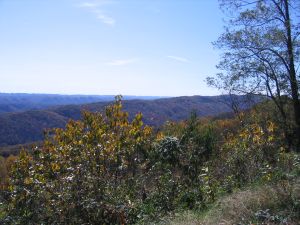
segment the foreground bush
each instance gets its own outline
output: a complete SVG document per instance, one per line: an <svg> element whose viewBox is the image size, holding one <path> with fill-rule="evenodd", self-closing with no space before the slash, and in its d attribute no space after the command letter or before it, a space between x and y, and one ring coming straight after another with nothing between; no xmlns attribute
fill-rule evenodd
<svg viewBox="0 0 300 225"><path fill-rule="evenodd" d="M65 130L57 129L53 137L48 137L43 147L35 149L32 155L22 152L13 168L9 189L9 194L6 202L7 206L6 210L7 215L3 223L12 224L124 224L130 221L129 216L142 188L137 181L146 164L146 155L151 142L151 128L143 126L141 114L137 114L131 123L128 119L128 114L122 111L121 102L118 98L115 104L106 108L105 116L99 113L84 112L82 121L70 121L67 125Z"/></svg>

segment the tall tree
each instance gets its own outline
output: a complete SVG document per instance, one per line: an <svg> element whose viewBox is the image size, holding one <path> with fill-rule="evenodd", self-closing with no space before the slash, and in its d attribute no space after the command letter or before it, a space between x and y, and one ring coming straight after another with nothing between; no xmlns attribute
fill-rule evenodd
<svg viewBox="0 0 300 225"><path fill-rule="evenodd" d="M284 125L288 124L287 112L284 107L287 99L291 99L293 107L294 127L294 138L298 147L298 151L300 151L300 111L299 88L299 71L300 59L299 55L300 51L300 24L299 20L300 12L300 3L295 0L219 0L221 8L228 17L226 24L225 31L213 45L225 50L218 67L222 72L215 77L210 77L207 79L209 84L228 91L239 94L244 93L261 94L271 97L278 109Z"/></svg>

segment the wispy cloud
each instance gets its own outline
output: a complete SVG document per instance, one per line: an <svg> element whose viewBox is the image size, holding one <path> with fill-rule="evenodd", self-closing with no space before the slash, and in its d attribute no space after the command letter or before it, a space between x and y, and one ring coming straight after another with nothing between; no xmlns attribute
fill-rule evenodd
<svg viewBox="0 0 300 225"><path fill-rule="evenodd" d="M78 4L78 7L83 8L95 8L99 6L99 4L95 3L88 2L84 2L80 4Z"/></svg>
<svg viewBox="0 0 300 225"><path fill-rule="evenodd" d="M186 63L191 62L189 60L183 57L176 56L170 55L166 57L168 58L184 63Z"/></svg>
<svg viewBox="0 0 300 225"><path fill-rule="evenodd" d="M106 14L102 11L98 10L95 10L94 12L96 15L97 19L101 20L101 22L107 25L114 26L116 22L115 19L114 19Z"/></svg>
<svg viewBox="0 0 300 225"><path fill-rule="evenodd" d="M105 63L110 66L123 66L131 64L137 62L138 60L137 58L134 58L130 59L122 59L114 60L110 62Z"/></svg>
<svg viewBox="0 0 300 225"><path fill-rule="evenodd" d="M95 14L96 18L100 20L103 23L110 26L114 26L116 22L114 18L113 18L103 11L103 6L108 4L112 4L116 2L115 1L105 0L94 0L96 1L86 2L82 2L82 3L77 5L77 7L82 8L88 9L91 13Z"/></svg>

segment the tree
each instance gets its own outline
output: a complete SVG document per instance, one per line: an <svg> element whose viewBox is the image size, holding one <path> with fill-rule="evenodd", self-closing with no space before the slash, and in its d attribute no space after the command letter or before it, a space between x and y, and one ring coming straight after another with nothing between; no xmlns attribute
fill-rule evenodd
<svg viewBox="0 0 300 225"><path fill-rule="evenodd" d="M207 79L208 84L237 94L246 93L265 95L270 97L274 102L280 113L284 126L288 127L288 113L285 107L287 100L291 100L293 106L294 138L298 147L298 151L300 151L300 111L299 88L299 72L297 69L300 63L300 30L299 15L300 17L299 3L295 0L220 0L220 6L229 17L225 31L213 45L225 50L222 59L217 67L222 71L214 78L210 77Z"/></svg>

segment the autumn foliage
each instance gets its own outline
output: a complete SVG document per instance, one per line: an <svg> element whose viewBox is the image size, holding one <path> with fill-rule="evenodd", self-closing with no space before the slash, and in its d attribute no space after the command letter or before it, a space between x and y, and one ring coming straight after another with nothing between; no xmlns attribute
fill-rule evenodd
<svg viewBox="0 0 300 225"><path fill-rule="evenodd" d="M32 152L22 151L13 165L0 168L1 174L6 180L1 180L2 190L1 223L7 224L143 224L155 221L164 216L179 209L193 209L204 210L223 193L230 193L237 189L256 182L271 182L282 179L292 173L299 173L300 160L297 154L287 153L283 133L274 121L263 119L263 112L249 111L231 119L199 119L193 112L189 120L178 123L168 122L158 132L144 125L140 112L130 121L128 113L123 111L121 98L117 96L115 104L108 106L104 113L83 112L83 119L79 121L70 121L64 129L57 129L47 134L43 146L34 148ZM7 165L14 160L6 159ZM9 168L10 177L8 180L7 169Z"/></svg>

